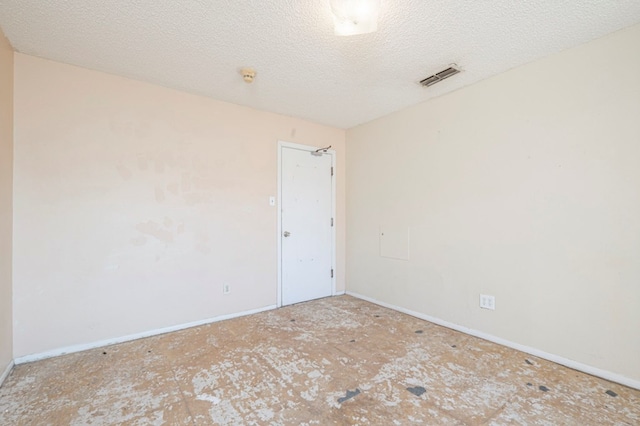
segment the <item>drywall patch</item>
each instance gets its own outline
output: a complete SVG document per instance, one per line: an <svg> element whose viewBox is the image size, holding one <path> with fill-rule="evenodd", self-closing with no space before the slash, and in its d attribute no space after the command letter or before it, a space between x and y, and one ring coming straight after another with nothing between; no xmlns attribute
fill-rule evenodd
<svg viewBox="0 0 640 426"><path fill-rule="evenodd" d="M409 261L409 227L397 226L391 225L393 226L380 226L379 232L380 246L380 256L400 260Z"/></svg>

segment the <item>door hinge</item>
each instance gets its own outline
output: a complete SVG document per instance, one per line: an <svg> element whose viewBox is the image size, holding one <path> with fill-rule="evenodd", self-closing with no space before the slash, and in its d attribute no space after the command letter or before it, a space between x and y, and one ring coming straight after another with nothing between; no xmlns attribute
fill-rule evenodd
<svg viewBox="0 0 640 426"><path fill-rule="evenodd" d="M335 270L331 269L331 278L335 277L334 276L334 271Z"/></svg>
<svg viewBox="0 0 640 426"><path fill-rule="evenodd" d="M331 227L335 226L334 225L334 218L331 218Z"/></svg>
<svg viewBox="0 0 640 426"><path fill-rule="evenodd" d="M335 175L334 174L334 169L335 168L331 167L331 176Z"/></svg>

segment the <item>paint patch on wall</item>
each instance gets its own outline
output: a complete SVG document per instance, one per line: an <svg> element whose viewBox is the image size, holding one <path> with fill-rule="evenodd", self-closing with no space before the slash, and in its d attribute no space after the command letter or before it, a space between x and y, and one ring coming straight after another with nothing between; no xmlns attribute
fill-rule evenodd
<svg viewBox="0 0 640 426"><path fill-rule="evenodd" d="M165 193L163 189L159 187L156 187L155 190L155 198L158 203L163 203L165 200Z"/></svg>
<svg viewBox="0 0 640 426"><path fill-rule="evenodd" d="M130 180L132 176L132 172L125 166L123 165L119 165L118 167L117 165L117 170L122 179L126 181Z"/></svg>
<svg viewBox="0 0 640 426"><path fill-rule="evenodd" d="M131 239L131 241L132 245L137 246L141 246L145 245L147 241L147 237L143 236L145 235L141 235Z"/></svg>
<svg viewBox="0 0 640 426"><path fill-rule="evenodd" d="M165 243L170 243L174 240L172 231L164 228L159 224L152 221L143 222L136 225L136 230L142 233L153 237Z"/></svg>
<svg viewBox="0 0 640 426"><path fill-rule="evenodd" d="M207 254L211 252L210 238L205 234L197 234L196 237L196 242L195 246L196 250L204 254Z"/></svg>
<svg viewBox="0 0 640 426"><path fill-rule="evenodd" d="M167 190L172 194L177 196L178 194L179 196L179 189L180 187L178 183L172 183L167 185Z"/></svg>
<svg viewBox="0 0 640 426"><path fill-rule="evenodd" d="M137 161L138 169L141 171L146 171L148 168L148 161L146 155L140 152L137 156Z"/></svg>

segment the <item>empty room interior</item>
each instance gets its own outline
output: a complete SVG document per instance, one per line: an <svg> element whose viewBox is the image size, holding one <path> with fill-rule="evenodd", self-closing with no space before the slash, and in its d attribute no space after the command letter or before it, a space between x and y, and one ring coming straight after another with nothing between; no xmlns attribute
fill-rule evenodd
<svg viewBox="0 0 640 426"><path fill-rule="evenodd" d="M76 0L0 0L0 425L405 425L640 425L640 2L633 0L438 1L342 0L265 1Z"/></svg>

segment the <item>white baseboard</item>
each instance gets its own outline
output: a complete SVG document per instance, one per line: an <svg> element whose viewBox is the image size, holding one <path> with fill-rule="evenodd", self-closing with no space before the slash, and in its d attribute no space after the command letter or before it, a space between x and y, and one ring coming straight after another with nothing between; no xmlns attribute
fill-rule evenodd
<svg viewBox="0 0 640 426"><path fill-rule="evenodd" d="M15 365L13 360L12 360L5 369L0 376L0 388L7 377L8 377L12 370L14 366Z"/></svg>
<svg viewBox="0 0 640 426"><path fill-rule="evenodd" d="M640 390L640 381L636 380L605 370L584 364L553 354L513 342L473 329L462 326L437 318L384 302L353 292L347 291L346 294L381 306L407 314L454 330L505 346L573 369L614 382L636 389Z"/></svg>
<svg viewBox="0 0 640 426"><path fill-rule="evenodd" d="M94 342L85 344L80 344L56 349L44 352L22 356L14 359L15 365L37 361L62 355L78 352L130 341L195 327L234 318L245 316L270 310L277 309L276 304L256 309L230 314L217 316L212 318L177 325L143 332Z"/></svg>

